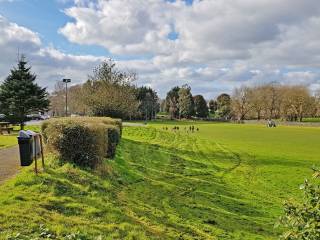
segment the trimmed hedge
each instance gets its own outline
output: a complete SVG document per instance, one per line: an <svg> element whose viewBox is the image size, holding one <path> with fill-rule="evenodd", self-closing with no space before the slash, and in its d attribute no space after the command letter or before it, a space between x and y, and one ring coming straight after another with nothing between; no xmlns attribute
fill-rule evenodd
<svg viewBox="0 0 320 240"><path fill-rule="evenodd" d="M108 139L107 156L109 158L113 158L115 155L116 151L116 147L120 141L120 133L119 129L115 128L108 128Z"/></svg>
<svg viewBox="0 0 320 240"><path fill-rule="evenodd" d="M46 143L49 149L57 153L62 161L70 162L82 167L87 167L94 168L106 157L111 158L115 156L117 146L120 140L122 125L121 121L109 118L81 117L74 118L65 118L51 119L42 123L42 132Z"/></svg>

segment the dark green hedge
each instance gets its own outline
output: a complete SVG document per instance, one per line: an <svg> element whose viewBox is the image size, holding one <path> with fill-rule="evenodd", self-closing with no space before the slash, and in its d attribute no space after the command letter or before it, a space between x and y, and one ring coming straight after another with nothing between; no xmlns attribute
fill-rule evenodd
<svg viewBox="0 0 320 240"><path fill-rule="evenodd" d="M111 158L115 156L117 146L120 140L121 130L122 125L120 121L107 118L93 118L86 117L84 118L62 118L45 121L42 125L42 131L45 141L47 144L48 148L57 153L62 161L74 163L79 166L94 168L106 157Z"/></svg>
<svg viewBox="0 0 320 240"><path fill-rule="evenodd" d="M120 130L116 128L108 128L108 139L107 156L109 158L113 158L115 155L116 151L116 147L118 144L120 140Z"/></svg>

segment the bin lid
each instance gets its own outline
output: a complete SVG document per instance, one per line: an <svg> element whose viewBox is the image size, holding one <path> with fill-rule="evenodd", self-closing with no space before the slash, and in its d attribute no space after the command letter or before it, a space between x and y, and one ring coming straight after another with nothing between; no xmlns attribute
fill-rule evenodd
<svg viewBox="0 0 320 240"><path fill-rule="evenodd" d="M21 138L30 138L30 135L26 132L28 131L20 130L19 133L18 137Z"/></svg>
<svg viewBox="0 0 320 240"><path fill-rule="evenodd" d="M35 132L30 130L27 130L26 133L30 136L36 136L39 134Z"/></svg>

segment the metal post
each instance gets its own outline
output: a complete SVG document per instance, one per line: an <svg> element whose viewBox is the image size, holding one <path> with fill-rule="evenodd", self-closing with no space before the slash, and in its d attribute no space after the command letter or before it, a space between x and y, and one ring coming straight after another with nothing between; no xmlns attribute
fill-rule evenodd
<svg viewBox="0 0 320 240"><path fill-rule="evenodd" d="M67 118L68 114L68 107L67 109L68 104L68 100L66 99L68 99L68 95L67 82L66 83L66 91L65 106L65 115Z"/></svg>
<svg viewBox="0 0 320 240"><path fill-rule="evenodd" d="M43 139L41 134L39 134L40 140L41 153L42 161L42 165L44 171L45 168L44 156L43 145Z"/></svg>
<svg viewBox="0 0 320 240"><path fill-rule="evenodd" d="M35 167L35 173L38 174L37 159L37 143L36 138L37 137L33 136L34 148L34 153Z"/></svg>
<svg viewBox="0 0 320 240"><path fill-rule="evenodd" d="M68 91L67 84L71 82L71 79L63 79L63 81L66 85L66 92L65 107L65 115L67 118L68 114Z"/></svg>

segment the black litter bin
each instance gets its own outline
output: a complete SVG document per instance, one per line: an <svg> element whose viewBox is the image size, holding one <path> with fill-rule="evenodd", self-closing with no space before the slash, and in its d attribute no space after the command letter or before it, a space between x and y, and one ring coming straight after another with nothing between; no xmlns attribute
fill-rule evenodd
<svg viewBox="0 0 320 240"><path fill-rule="evenodd" d="M25 136L23 137L19 136L18 138L19 150L20 154L20 158L21 166L29 166L32 164L33 160L33 138L30 136Z"/></svg>

